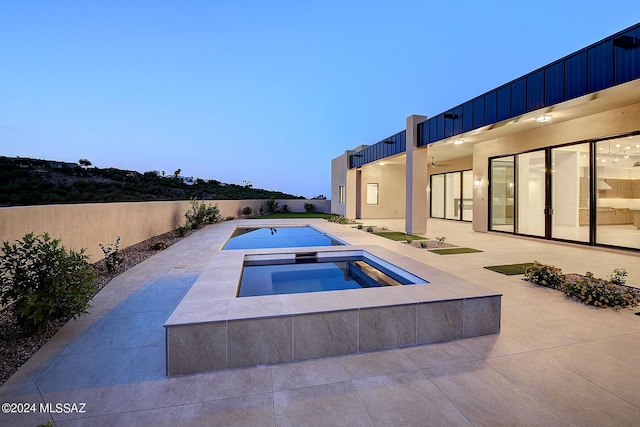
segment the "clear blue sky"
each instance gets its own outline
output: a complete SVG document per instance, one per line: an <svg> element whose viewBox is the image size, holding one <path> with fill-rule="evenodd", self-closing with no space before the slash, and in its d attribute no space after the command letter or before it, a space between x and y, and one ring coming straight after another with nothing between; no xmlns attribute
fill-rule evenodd
<svg viewBox="0 0 640 427"><path fill-rule="evenodd" d="M357 145L374 143L403 129L409 114L434 115L640 21L640 2L580 1L238 1L38 1L4 0L0 5L0 155L44 158L74 162L86 157L97 167L114 167L143 171L182 169L183 175L241 184L245 179L257 187L311 197L320 194L330 196L330 160Z"/></svg>

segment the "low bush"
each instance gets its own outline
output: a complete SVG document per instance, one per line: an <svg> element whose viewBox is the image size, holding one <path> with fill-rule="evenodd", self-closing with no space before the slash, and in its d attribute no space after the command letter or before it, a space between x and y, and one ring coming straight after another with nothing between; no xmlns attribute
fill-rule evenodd
<svg viewBox="0 0 640 427"><path fill-rule="evenodd" d="M186 222L185 226L192 229L198 229L207 224L211 224L220 221L220 212L217 204L214 206L211 205L205 206L204 202L200 202L195 198L190 199L190 208L185 215Z"/></svg>
<svg viewBox="0 0 640 427"><path fill-rule="evenodd" d="M32 233L28 233L21 239L12 244L7 241L2 241L2 254L0 258L0 303L14 311L17 323L29 333L37 332L50 321L63 318L74 318L82 314L86 314L89 307L89 302L95 291L93 284L94 268L89 262L84 248L77 252L73 250L67 251L59 239L53 239L46 233L36 236Z"/></svg>
<svg viewBox="0 0 640 427"><path fill-rule="evenodd" d="M420 247L424 249L428 248L428 242L426 241L420 241Z"/></svg>
<svg viewBox="0 0 640 427"><path fill-rule="evenodd" d="M625 278L627 274L625 269L616 268L608 280L597 278L589 271L584 275L573 275L567 276L562 274L561 270L555 267L534 262L533 266L527 268L524 279L536 284L561 291L567 296L586 304L604 308L609 307L616 309L631 307L636 307L640 302L640 289L633 288L625 285Z"/></svg>
<svg viewBox="0 0 640 427"><path fill-rule="evenodd" d="M289 206L285 204L285 205L282 206L281 212L284 213L291 213L291 210Z"/></svg>
<svg viewBox="0 0 640 427"><path fill-rule="evenodd" d="M241 212L242 215L247 216L251 215L253 213L253 209L249 206L247 206L243 208Z"/></svg>
<svg viewBox="0 0 640 427"><path fill-rule="evenodd" d="M167 242L165 241L160 241L150 246L150 249L156 251L160 251L165 249L169 246Z"/></svg>
<svg viewBox="0 0 640 427"><path fill-rule="evenodd" d="M351 223L351 221L342 215L334 215L328 218L327 217L327 221L336 223L341 224L347 224Z"/></svg>
<svg viewBox="0 0 640 427"><path fill-rule="evenodd" d="M557 290L562 290L562 285L565 280L565 278L561 270L553 266L539 263L534 261L533 265L526 269L524 279L538 285L548 287Z"/></svg>
<svg viewBox="0 0 640 427"><path fill-rule="evenodd" d="M304 203L304 207L307 213L308 212L312 212L314 210L315 206L315 204L311 203Z"/></svg>
<svg viewBox="0 0 640 427"><path fill-rule="evenodd" d="M105 263L108 273L112 274L116 272L119 264L121 263L122 259L119 252L120 236L118 236L113 244L98 244L103 252L105 259Z"/></svg>

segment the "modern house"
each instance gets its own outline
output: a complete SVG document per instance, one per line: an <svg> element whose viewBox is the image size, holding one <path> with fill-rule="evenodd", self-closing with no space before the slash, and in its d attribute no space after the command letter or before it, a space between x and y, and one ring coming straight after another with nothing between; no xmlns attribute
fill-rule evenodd
<svg viewBox="0 0 640 427"><path fill-rule="evenodd" d="M600 246L640 250L640 23L432 117L413 115L406 119L406 129L370 145L359 146L332 160L332 211L352 219L404 218L407 233L426 234L430 217L470 222L475 232L493 231Z"/></svg>

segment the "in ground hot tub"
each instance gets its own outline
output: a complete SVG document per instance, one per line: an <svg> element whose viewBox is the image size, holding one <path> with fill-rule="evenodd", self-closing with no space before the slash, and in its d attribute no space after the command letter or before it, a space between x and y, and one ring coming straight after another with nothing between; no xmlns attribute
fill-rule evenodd
<svg viewBox="0 0 640 427"><path fill-rule="evenodd" d="M344 254L336 250L336 252L306 252L286 254L272 254L267 257L260 255L246 255L237 297L315 292L420 284L424 284L428 282L390 263L372 255L365 251Z"/></svg>
<svg viewBox="0 0 640 427"><path fill-rule="evenodd" d="M344 246L313 249L314 258L326 260L339 253L340 257L360 256L388 262L392 271L409 273L419 279L423 277L430 281L410 285L363 287L353 289L238 297L238 288L246 260L259 261L266 265L283 257L282 250L231 250L218 252L165 323L167 350L167 375L174 375L285 362L445 341L496 333L500 331L500 307L501 295L422 263L377 246ZM287 252L288 256L303 258L309 256L309 247Z"/></svg>

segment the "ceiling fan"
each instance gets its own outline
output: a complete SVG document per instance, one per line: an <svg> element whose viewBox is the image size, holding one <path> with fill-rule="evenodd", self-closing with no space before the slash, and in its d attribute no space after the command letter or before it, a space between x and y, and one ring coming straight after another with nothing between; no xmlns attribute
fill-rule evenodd
<svg viewBox="0 0 640 427"><path fill-rule="evenodd" d="M453 166L449 164L436 164L435 161L435 157L432 157L431 166L434 167L440 167Z"/></svg>

